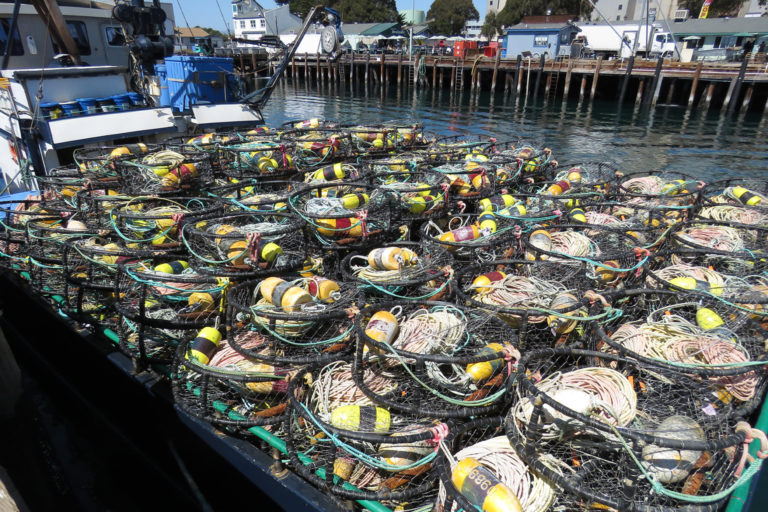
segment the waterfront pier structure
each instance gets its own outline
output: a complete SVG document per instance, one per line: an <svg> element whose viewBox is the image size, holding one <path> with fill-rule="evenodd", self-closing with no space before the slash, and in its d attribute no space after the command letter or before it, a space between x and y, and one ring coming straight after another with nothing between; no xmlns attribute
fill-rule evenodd
<svg viewBox="0 0 768 512"><path fill-rule="evenodd" d="M417 56L377 54L345 54L334 61L324 55L295 54L284 76L296 81L340 83L353 81L357 83L435 88L449 88L453 90L487 90L528 97L598 99L652 105L662 103L728 111L768 111L768 63L750 58L740 62L699 62L685 63L664 59L582 59L560 58L546 61L544 57L510 58L477 56L465 59L451 56ZM253 55L234 54L236 71L249 83L271 74L276 62L262 60Z"/></svg>

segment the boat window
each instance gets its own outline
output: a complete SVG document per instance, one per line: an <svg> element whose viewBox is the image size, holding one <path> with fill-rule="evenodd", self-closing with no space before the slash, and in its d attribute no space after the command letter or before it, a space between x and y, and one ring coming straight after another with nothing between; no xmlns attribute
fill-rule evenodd
<svg viewBox="0 0 768 512"><path fill-rule="evenodd" d="M8 39L8 35L10 28L10 19L2 19L0 22L0 52L5 53L6 46ZM11 48L11 56L17 56L24 54L23 46L17 25L14 31Z"/></svg>
<svg viewBox="0 0 768 512"><path fill-rule="evenodd" d="M125 39L122 31L120 27L105 27L105 39L108 46L112 46L121 47L125 44Z"/></svg>
<svg viewBox="0 0 768 512"><path fill-rule="evenodd" d="M92 55L85 23L81 21L66 21L71 35L79 51L80 55ZM64 52L56 43L52 38L54 51L56 54Z"/></svg>

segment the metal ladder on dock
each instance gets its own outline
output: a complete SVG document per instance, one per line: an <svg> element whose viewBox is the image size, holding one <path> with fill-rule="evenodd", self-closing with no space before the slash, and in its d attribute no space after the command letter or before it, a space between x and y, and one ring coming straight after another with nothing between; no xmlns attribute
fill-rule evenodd
<svg viewBox="0 0 768 512"><path fill-rule="evenodd" d="M454 90L458 91L464 89L464 75L463 62L456 66L455 79L454 86Z"/></svg>
<svg viewBox="0 0 768 512"><path fill-rule="evenodd" d="M415 79L415 61L416 56L414 55L408 62L408 82L409 86L415 88L416 84Z"/></svg>
<svg viewBox="0 0 768 512"><path fill-rule="evenodd" d="M557 59L557 66L555 70L554 68L551 77L549 90L547 98L548 100L557 98L557 92L561 73L565 59L561 57Z"/></svg>

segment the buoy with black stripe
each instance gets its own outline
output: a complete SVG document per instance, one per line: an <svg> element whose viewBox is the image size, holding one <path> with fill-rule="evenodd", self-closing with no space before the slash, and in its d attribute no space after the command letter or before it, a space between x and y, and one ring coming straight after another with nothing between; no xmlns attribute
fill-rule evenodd
<svg viewBox="0 0 768 512"><path fill-rule="evenodd" d="M181 274L185 269L189 268L188 262L181 260L176 260L170 262L159 264L154 267L154 271L159 272L170 274Z"/></svg>
<svg viewBox="0 0 768 512"><path fill-rule="evenodd" d="M712 286L711 282L698 280L690 277L677 277L669 280L670 285L687 290L694 291L708 292L714 295L722 295L723 291L722 286Z"/></svg>
<svg viewBox="0 0 768 512"><path fill-rule="evenodd" d="M216 329L212 327L203 327L199 332L194 340L190 344L188 353L185 357L188 359L192 357L202 364L207 365L212 357L215 353L222 339L221 333Z"/></svg>
<svg viewBox="0 0 768 512"><path fill-rule="evenodd" d="M126 156L133 156L145 153L147 153L148 149L146 145L142 143L135 144L127 144L123 146L113 149L110 154L110 159L115 159Z"/></svg>
<svg viewBox="0 0 768 512"><path fill-rule="evenodd" d="M307 290L286 281L278 277L268 277L261 282L260 287L261 294L267 301L289 313L299 311L303 304L312 303L312 297Z"/></svg>
<svg viewBox="0 0 768 512"><path fill-rule="evenodd" d="M499 343L491 343L472 354L475 356L486 356L496 354L501 358L491 360L468 364L466 368L467 374L476 382L484 381L492 376L500 368L504 361L502 357L505 349L503 345Z"/></svg>
<svg viewBox="0 0 768 512"><path fill-rule="evenodd" d="M428 445L426 441L418 441L410 443L383 443L379 445L378 456L386 463L393 466L406 466L417 462L431 453L434 449ZM396 434L391 435L394 438L404 435L409 435L406 433Z"/></svg>
<svg viewBox="0 0 768 512"><path fill-rule="evenodd" d="M480 209L485 212L493 212L513 206L517 201L511 194L499 194L487 198L481 199L479 202Z"/></svg>
<svg viewBox="0 0 768 512"><path fill-rule="evenodd" d="M456 488L470 503L484 512L522 512L522 507L516 495L493 473L476 459L468 457L459 461L453 469L451 473L452 482Z"/></svg>
<svg viewBox="0 0 768 512"><path fill-rule="evenodd" d="M209 311L214 309L220 297L220 293L194 292L189 295L187 301L189 306L196 311Z"/></svg>
<svg viewBox="0 0 768 512"><path fill-rule="evenodd" d="M749 206L754 206L759 205L762 201L762 197L751 191L745 188L740 186L735 186L731 191L734 196L743 204Z"/></svg>
<svg viewBox="0 0 768 512"><path fill-rule="evenodd" d="M578 323L577 317L587 314L582 307L577 307L580 303L577 297L570 293L562 292L557 294L550 304L550 309L558 313L560 316L552 314L547 317L547 324L556 334L566 334L572 332ZM573 317L575 319L564 318L562 316Z"/></svg>
<svg viewBox="0 0 768 512"><path fill-rule="evenodd" d="M377 248L370 251L367 257L367 261L372 268L376 270L399 270L401 266L418 263L418 257L415 252L405 248L395 247L388 247L384 248Z"/></svg>
<svg viewBox="0 0 768 512"><path fill-rule="evenodd" d="M389 411L383 408L371 405L345 405L335 408L331 413L331 423L335 428L361 432L373 432L382 434L390 432L391 418Z"/></svg>
<svg viewBox="0 0 768 512"><path fill-rule="evenodd" d="M484 212L479 216L478 220L481 233L485 236L495 233L497 229L496 216L493 212Z"/></svg>
<svg viewBox="0 0 768 512"><path fill-rule="evenodd" d="M334 181L344 179L347 175L342 163L338 162L333 164L322 167L313 172L311 179L315 181Z"/></svg>

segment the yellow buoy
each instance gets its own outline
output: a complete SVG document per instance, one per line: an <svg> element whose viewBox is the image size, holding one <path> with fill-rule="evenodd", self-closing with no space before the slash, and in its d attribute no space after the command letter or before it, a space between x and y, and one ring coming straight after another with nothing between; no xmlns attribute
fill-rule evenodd
<svg viewBox="0 0 768 512"><path fill-rule="evenodd" d="M389 411L380 407L364 405L345 405L335 408L331 413L331 423L334 427L347 430L363 432L387 433L390 429L391 421L391 417Z"/></svg>
<svg viewBox="0 0 768 512"><path fill-rule="evenodd" d="M522 507L516 495L493 473L474 458L468 457L459 461L451 472L451 479L456 488L470 503L484 512L522 512Z"/></svg>

